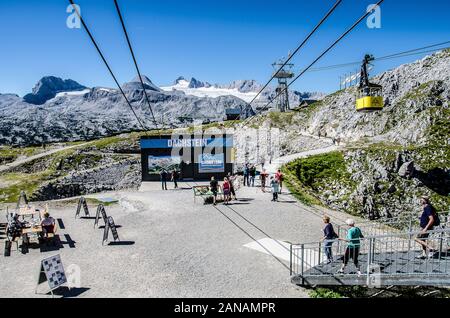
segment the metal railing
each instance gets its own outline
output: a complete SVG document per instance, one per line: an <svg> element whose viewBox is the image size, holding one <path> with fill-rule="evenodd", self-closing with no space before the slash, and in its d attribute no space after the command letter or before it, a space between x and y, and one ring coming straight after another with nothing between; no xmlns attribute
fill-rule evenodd
<svg viewBox="0 0 450 318"><path fill-rule="evenodd" d="M356 224L361 229L365 236L377 236L388 235L392 233L396 233L420 231L419 218L419 213L406 213L399 216L390 218L379 219L375 221L368 221ZM435 229L450 228L450 211L443 211L437 213L441 221L441 225ZM339 225L338 227L343 235L346 234L347 229L346 225Z"/></svg>
<svg viewBox="0 0 450 318"><path fill-rule="evenodd" d="M419 242L418 236L423 233L419 231L398 233L386 235L366 237L360 240L359 253L359 266L363 275L367 277L368 282L375 274L381 280L390 277L397 277L416 275L430 275L443 278L450 283L450 228L428 231L426 236L420 239L427 247L427 256L419 259L423 252L422 246ZM291 276L310 277L327 277L336 275L341 266L348 242L334 240L331 249L334 261L328 264L325 254L326 243L321 242L291 245L290 250L290 268ZM355 270L347 270L347 272L339 275L347 276L356 274ZM350 260L348 268L352 267L353 260Z"/></svg>

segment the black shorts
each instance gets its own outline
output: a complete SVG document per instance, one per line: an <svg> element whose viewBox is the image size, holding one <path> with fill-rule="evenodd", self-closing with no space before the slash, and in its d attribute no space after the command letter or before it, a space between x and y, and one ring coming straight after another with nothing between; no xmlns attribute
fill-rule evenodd
<svg viewBox="0 0 450 318"><path fill-rule="evenodd" d="M211 191L215 197L216 195L217 197L218 191L217 189L212 189Z"/></svg>
<svg viewBox="0 0 450 318"><path fill-rule="evenodd" d="M430 233L426 232L428 233L422 233L417 236L417 239L428 239L430 235Z"/></svg>

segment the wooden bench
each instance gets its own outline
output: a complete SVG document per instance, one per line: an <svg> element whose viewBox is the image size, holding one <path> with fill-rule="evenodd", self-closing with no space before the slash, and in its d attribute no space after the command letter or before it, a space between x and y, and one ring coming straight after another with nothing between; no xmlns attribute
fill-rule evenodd
<svg viewBox="0 0 450 318"><path fill-rule="evenodd" d="M195 186L191 189L193 189L194 195L194 202L196 202L197 197L201 197L205 203L208 198L212 198L214 194L212 192L209 186ZM219 186L217 197L218 200L221 196L223 200L223 198L224 196L222 187Z"/></svg>

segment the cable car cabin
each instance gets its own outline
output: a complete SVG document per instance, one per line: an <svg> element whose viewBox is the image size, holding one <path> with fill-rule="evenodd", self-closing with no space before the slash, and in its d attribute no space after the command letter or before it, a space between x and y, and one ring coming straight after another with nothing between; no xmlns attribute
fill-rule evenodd
<svg viewBox="0 0 450 318"><path fill-rule="evenodd" d="M359 89L356 102L356 110L359 112L366 112L379 111L384 108L384 101L382 95L382 87L378 85L371 84L371 87Z"/></svg>
<svg viewBox="0 0 450 318"><path fill-rule="evenodd" d="M359 112L368 112L379 111L384 108L384 101L382 95L382 86L375 84L369 82L368 66L370 62L374 60L374 57L370 55L366 55L363 61L361 69L360 80L359 88L356 100L356 110Z"/></svg>

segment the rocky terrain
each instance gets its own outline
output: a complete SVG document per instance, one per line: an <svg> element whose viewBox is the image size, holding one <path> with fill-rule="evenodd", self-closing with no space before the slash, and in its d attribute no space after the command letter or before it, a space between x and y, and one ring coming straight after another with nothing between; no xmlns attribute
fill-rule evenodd
<svg viewBox="0 0 450 318"><path fill-rule="evenodd" d="M351 88L330 95L308 108L288 113L270 112L241 124L227 126L235 136L237 167L241 167L245 162L268 164L275 158L315 149L322 149L333 145L333 140L340 140L343 146L341 151L294 161L284 168L291 190L303 201L312 204L321 204L370 218L389 217L417 210L419 196L430 195L439 210L450 210L450 111L449 107L450 85L450 51L437 53L411 64L404 65L375 77L373 81L383 86L386 106L383 111L369 114L355 112L355 89ZM20 188L29 189L36 199L55 198L138 186L140 182L139 141L140 134L134 133L95 141L75 151L50 156L46 159L20 166L0 178L1 189L0 200L13 200ZM37 136L59 139L72 131L79 138L110 134L112 123L127 130L132 119L126 111L118 106L121 99L116 92L102 88L95 88L82 95L59 95L29 113L34 120L37 116L47 123L51 133L33 125L31 120L20 125L0 128L3 135L8 134L17 141L32 140ZM223 109L212 102L232 100L238 104L243 102L235 97L201 98L187 95L181 91L162 92L148 79L144 79L150 98L159 106L157 110L175 111L177 100L189 101L182 109L210 116L210 109ZM142 107L139 111L147 112L142 95L136 83L125 87L133 102ZM14 95L2 95L0 99L0 111L12 115L3 119L6 124L13 115L9 105L21 99ZM108 116L102 119L84 111L86 105L101 108L90 110L96 114L118 111L123 117ZM227 89L254 90L256 83L236 82ZM63 104L70 100L72 104L61 113L57 101ZM209 85L196 80L191 86L196 87ZM36 135L25 137L32 129L36 129ZM66 120L71 129L61 125ZM53 115L65 120L55 121ZM20 114L22 101L17 106Z"/></svg>
<svg viewBox="0 0 450 318"><path fill-rule="evenodd" d="M329 206L371 218L386 217L419 210L418 199L423 195L431 196L439 210L446 211L450 210L450 50L437 53L411 64L405 65L376 77L373 81L383 86L386 107L383 111L375 113L358 113L354 110L355 92L354 88L338 92L315 104L305 111L278 116L264 117L249 124L258 126L262 124L283 127L285 133L281 135L281 156L305 150L292 143L295 135L308 134L324 137L339 139L348 146L341 152L298 160L284 168L289 175L293 186L304 200L314 203L320 202Z"/></svg>
<svg viewBox="0 0 450 318"><path fill-rule="evenodd" d="M118 89L100 87L88 88L72 80L63 80L52 76L42 78L36 85L31 93L22 98L13 94L0 94L0 145L25 146L39 145L49 143L88 140L110 136L116 134L142 130ZM225 86L214 85L194 79L188 81L181 77L171 87L159 88L147 77L143 75L142 79L150 101L157 124L153 120L138 77L121 86L146 129L183 127L194 123L219 122L226 118L226 110L240 110L242 120L254 114L254 110L246 103L254 97L261 86L254 81L237 81ZM291 104L298 105L303 98L311 98L311 94L307 93L291 92ZM271 88L264 92L258 102L265 104L276 92ZM318 97L323 95L313 93Z"/></svg>

